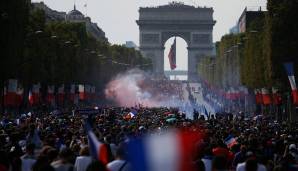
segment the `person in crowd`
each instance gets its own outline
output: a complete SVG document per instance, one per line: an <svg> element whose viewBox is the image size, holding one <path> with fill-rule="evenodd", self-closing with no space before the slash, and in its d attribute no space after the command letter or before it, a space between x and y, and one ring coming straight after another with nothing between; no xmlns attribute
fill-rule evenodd
<svg viewBox="0 0 298 171"><path fill-rule="evenodd" d="M116 159L113 161L109 163L108 162L107 168L111 171L130 171L131 167L130 169L130 164L125 159L125 149L124 144L120 144L117 149L116 154Z"/></svg>
<svg viewBox="0 0 298 171"><path fill-rule="evenodd" d="M227 160L225 156L215 156L212 161L212 171L227 171L228 169L228 165Z"/></svg>
<svg viewBox="0 0 298 171"><path fill-rule="evenodd" d="M90 163L87 168L86 171L108 171L108 170L104 164L102 162L98 161L94 161Z"/></svg>
<svg viewBox="0 0 298 171"><path fill-rule="evenodd" d="M35 148L35 144L34 144L31 143L26 146L26 152L22 157L21 155L22 167L22 171L31 171L32 167L35 163L36 162L36 158L34 152Z"/></svg>
<svg viewBox="0 0 298 171"><path fill-rule="evenodd" d="M56 171L72 171L73 169L73 164L71 163L73 156L74 158L72 151L70 149L66 148L61 150L58 156L58 159L55 161L51 163L51 165L55 170Z"/></svg>
<svg viewBox="0 0 298 171"><path fill-rule="evenodd" d="M246 154L246 158L247 158L245 162L241 163L238 164L236 170L237 171L267 171L266 167L262 164L260 164L256 158L256 156L252 153L254 152L248 151Z"/></svg>
<svg viewBox="0 0 298 171"><path fill-rule="evenodd" d="M87 146L83 147L80 151L80 156L77 156L76 159L74 166L74 171L86 171L86 170L88 166L92 161L92 157L89 154L89 148L90 147Z"/></svg>
<svg viewBox="0 0 298 171"><path fill-rule="evenodd" d="M232 165L234 169L235 168L236 168L239 163L241 163L245 162L247 149L245 145L241 145L240 150L240 151L236 153L234 158L233 161Z"/></svg>
<svg viewBox="0 0 298 171"><path fill-rule="evenodd" d="M176 108L158 107L152 108L139 105L133 109L138 110L135 116L129 119L124 119L123 116L131 111L132 108L126 107L105 106L100 108L99 112L95 114L80 114L75 111L73 115L71 110L63 109L64 113L59 115L44 113L42 111L36 110L33 114L20 117L16 116L7 116L3 118L7 124L0 125L0 171L14 170L20 171L22 167L24 171L29 171L51 170L51 167L57 171L68 171L73 170L77 171L92 170L106 170L106 167L113 171L114 168L120 169L126 161L123 154L126 149L121 144L125 142L129 142L132 138L139 138L147 134L151 135L155 133L162 134L170 129L193 130L198 131L204 135L201 141L195 143L204 145L197 146L200 148L191 162L198 168L202 169L201 164L203 163L205 171L220 170L276 170L280 169L291 170L297 170L297 158L298 126L297 122L290 125L282 122L276 122L270 117L264 116L258 120L253 119L253 114L245 120L241 117L237 117L231 118L231 114L227 113L217 113L216 117L209 120L204 118L193 120L187 118L184 112ZM82 123L89 115L92 122L92 128L99 141L105 144L109 150L109 162L107 166L92 161L95 160L89 156L88 143L87 135L85 131ZM233 135L237 144L236 148L232 147L228 148L225 140L229 135ZM162 89L166 89L176 87L180 90L179 85L171 86L160 85L156 83ZM124 166L122 170L128 170L130 166L128 161ZM21 118L20 124L9 124ZM249 151L253 154L252 158L246 155ZM34 162L27 164L26 159ZM22 162L17 162L16 158L22 160ZM122 148L114 148L119 145Z"/></svg>

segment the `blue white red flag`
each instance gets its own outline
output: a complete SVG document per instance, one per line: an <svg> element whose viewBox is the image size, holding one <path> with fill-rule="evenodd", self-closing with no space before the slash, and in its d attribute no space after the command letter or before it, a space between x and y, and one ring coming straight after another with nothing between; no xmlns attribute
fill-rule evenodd
<svg viewBox="0 0 298 171"><path fill-rule="evenodd" d="M293 99L293 103L296 105L298 105L298 93L296 84L295 79L293 65L293 63L291 62L287 63L284 63L284 66L287 72L288 78L291 86Z"/></svg>
<svg viewBox="0 0 298 171"><path fill-rule="evenodd" d="M33 105L34 103L33 95L32 94L31 90L29 90L28 100L30 105Z"/></svg>
<svg viewBox="0 0 298 171"><path fill-rule="evenodd" d="M129 113L130 117L132 118L136 115L137 115L138 112L134 109L132 109Z"/></svg>
<svg viewBox="0 0 298 171"><path fill-rule="evenodd" d="M176 39L175 37L173 44L171 46L168 56L170 64L171 71L172 69L173 71L176 67Z"/></svg>
<svg viewBox="0 0 298 171"><path fill-rule="evenodd" d="M95 159L100 161L104 164L107 164L109 162L108 159L108 151L106 145L98 140L98 139L92 130L91 127L88 122L85 125L85 127L87 134L89 146L90 155Z"/></svg>
<svg viewBox="0 0 298 171"><path fill-rule="evenodd" d="M169 132L161 135L152 135L137 139L130 140L127 147L128 151L128 160L131 164L132 168L132 171L191 171L195 170L191 164L193 154L197 150L193 149L203 136L197 132Z"/></svg>
<svg viewBox="0 0 298 171"><path fill-rule="evenodd" d="M228 148L230 148L236 144L237 144L237 142L235 138L231 135L229 135L225 140L225 144L226 144Z"/></svg>

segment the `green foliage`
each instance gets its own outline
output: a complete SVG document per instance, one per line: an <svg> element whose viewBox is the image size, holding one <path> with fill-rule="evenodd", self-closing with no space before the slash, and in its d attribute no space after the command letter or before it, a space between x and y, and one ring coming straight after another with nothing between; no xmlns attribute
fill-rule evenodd
<svg viewBox="0 0 298 171"><path fill-rule="evenodd" d="M234 86L245 85L250 88L271 87L273 83L272 76L272 63L270 55L270 50L268 50L270 43L270 38L268 30L267 19L260 17L250 23L249 27L245 33L235 34L231 34L223 36L220 42L217 43L217 53L215 75L216 80L215 85L221 87ZM240 78L240 82L237 82L237 79L233 79L238 76ZM240 75L235 75L240 72Z"/></svg>
<svg viewBox="0 0 298 171"><path fill-rule="evenodd" d="M39 82L45 85L50 84L56 85L76 83L89 84L95 85L99 88L104 88L105 84L114 76L131 68L148 63L151 63L150 60L143 58L140 52L123 46L115 45L111 45L105 41L99 41L87 34L85 23L57 22L46 22L46 17L44 11L32 8L30 11L28 7L27 11L27 22L22 25L7 25L4 27L8 33L5 40L9 41L6 48L19 53L12 55L8 50L2 49L6 55L0 60L4 62L3 69L5 72L1 77L5 80L12 77L16 77L26 86ZM13 30L23 30L20 34L14 35L8 31ZM149 66L142 69L149 69ZM128 65L120 65L122 64L130 64Z"/></svg>
<svg viewBox="0 0 298 171"><path fill-rule="evenodd" d="M272 75L274 84L279 84L284 90L285 88L289 89L289 86L285 71L282 65L285 62L294 62L296 77L298 72L298 55L297 51L298 43L298 23L296 17L298 14L298 0L283 0L279 1L273 0L268 0L267 6L268 10L267 23L268 27L267 28L267 38L270 43L268 44L267 48L269 52L266 56L270 57L272 62L272 71L273 71Z"/></svg>
<svg viewBox="0 0 298 171"><path fill-rule="evenodd" d="M254 20L249 26L248 30L243 34L234 35L232 34L223 36L220 42L216 42L217 51L216 62L216 68L214 72L215 81L214 84L221 87L224 87L229 84L226 83L226 78L229 72L229 67L234 63L227 57L226 52L233 46L238 45L238 56L240 60L241 76L241 84L245 85L250 88L256 88L276 86L283 90L290 89L286 73L283 67L283 62L294 62L296 77L298 72L298 55L297 51L298 43L298 22L296 22L296 16L298 16L298 1L286 0L277 1L275 0L268 0L267 8L269 12L266 12L265 18L260 17Z"/></svg>
<svg viewBox="0 0 298 171"><path fill-rule="evenodd" d="M1 86L6 78L12 78L17 77L18 72L17 67L21 61L20 57L22 56L24 45L24 41L26 33L26 28L28 24L29 9L30 1L28 0L7 0L3 1L0 1L0 23L1 27L0 38L1 36L0 42L1 60L0 64L0 68Z"/></svg>

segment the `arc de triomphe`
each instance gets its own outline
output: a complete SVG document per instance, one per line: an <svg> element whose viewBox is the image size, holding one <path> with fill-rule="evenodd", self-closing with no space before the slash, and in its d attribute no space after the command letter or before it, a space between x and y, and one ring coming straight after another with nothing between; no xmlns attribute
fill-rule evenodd
<svg viewBox="0 0 298 171"><path fill-rule="evenodd" d="M195 81L197 77L196 75L198 59L202 56L211 55L213 50L213 43L212 33L215 22L213 19L213 10L212 8L188 6L181 3L171 3L164 6L140 8L139 11L139 20L136 21L139 26L140 34L140 50L144 56L152 59L153 65L153 71L155 75L160 76L164 75L164 46L166 41L171 37L178 36L182 38L187 42L188 48L188 80Z"/></svg>

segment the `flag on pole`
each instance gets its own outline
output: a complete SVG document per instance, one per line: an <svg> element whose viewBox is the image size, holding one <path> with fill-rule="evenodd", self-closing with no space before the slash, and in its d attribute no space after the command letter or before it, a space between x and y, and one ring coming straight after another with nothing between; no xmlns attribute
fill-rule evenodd
<svg viewBox="0 0 298 171"><path fill-rule="evenodd" d="M102 162L105 164L107 164L109 162L108 159L108 152L107 148L105 144L99 141L98 140L96 136L92 130L92 129L89 123L87 121L85 124L85 129L87 133L88 141L89 145L89 149L90 153L93 158Z"/></svg>
<svg viewBox="0 0 298 171"><path fill-rule="evenodd" d="M259 104L263 104L263 100L262 95L260 89L255 89L254 93L255 91L256 104L261 105Z"/></svg>
<svg viewBox="0 0 298 171"><path fill-rule="evenodd" d="M3 94L4 100L3 98L4 102L3 100L4 106L5 106L9 105L7 103L8 98L7 93L7 88L8 87L4 86L3 90Z"/></svg>
<svg viewBox="0 0 298 171"><path fill-rule="evenodd" d="M9 79L8 82L8 87L6 97L7 95L6 103L7 105L16 106L17 104L16 99L17 93L17 89L18 81L15 79Z"/></svg>
<svg viewBox="0 0 298 171"><path fill-rule="evenodd" d="M287 72L288 76L288 77L292 91L293 103L294 105L298 105L298 93L296 84L295 79L293 65L293 63L291 62L287 63L284 63L284 66Z"/></svg>
<svg viewBox="0 0 298 171"><path fill-rule="evenodd" d="M51 85L53 86L48 86L47 98L46 99L48 104L49 104L53 105L55 97L54 94L55 86Z"/></svg>
<svg viewBox="0 0 298 171"><path fill-rule="evenodd" d="M58 89L58 102L59 104L63 104L64 102L64 93L65 95L64 88L64 84L62 84Z"/></svg>
<svg viewBox="0 0 298 171"><path fill-rule="evenodd" d="M28 99L30 105L32 106L34 103L33 94L32 96L32 92L33 91L29 90Z"/></svg>
<svg viewBox="0 0 298 171"><path fill-rule="evenodd" d="M263 104L266 105L270 105L272 103L271 100L270 94L267 88L262 88L261 90L262 94Z"/></svg>
<svg viewBox="0 0 298 171"><path fill-rule="evenodd" d="M171 70L174 70L176 67L176 36L173 43L171 46L168 56Z"/></svg>
<svg viewBox="0 0 298 171"><path fill-rule="evenodd" d="M69 100L74 103L75 99L76 90L75 92L76 87L75 84L72 84L70 87L70 89Z"/></svg>
<svg viewBox="0 0 298 171"><path fill-rule="evenodd" d="M79 99L81 100L85 100L85 90L84 85L79 85Z"/></svg>
<svg viewBox="0 0 298 171"><path fill-rule="evenodd" d="M40 83L36 84L35 83L32 87L32 93L31 91L32 95L31 93L32 99L32 105L35 104L39 104L40 100L40 86L41 88Z"/></svg>
<svg viewBox="0 0 298 171"><path fill-rule="evenodd" d="M24 88L22 87L18 87L16 95L16 100L17 106L21 106L22 102L23 102L23 98Z"/></svg>
<svg viewBox="0 0 298 171"><path fill-rule="evenodd" d="M281 105L282 103L282 98L280 94L278 89L276 87L272 87L272 94L273 100L273 104L277 105Z"/></svg>

